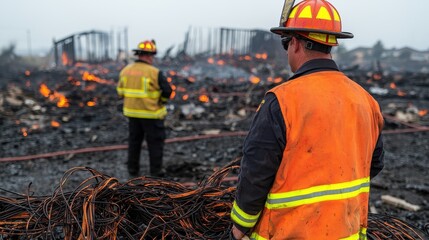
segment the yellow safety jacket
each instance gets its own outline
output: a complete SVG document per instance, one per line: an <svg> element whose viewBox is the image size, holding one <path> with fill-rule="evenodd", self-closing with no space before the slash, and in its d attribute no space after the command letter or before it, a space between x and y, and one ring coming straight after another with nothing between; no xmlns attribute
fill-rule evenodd
<svg viewBox="0 0 429 240"><path fill-rule="evenodd" d="M282 159L263 211L256 215L247 214L234 203L231 215L234 221L245 227L254 227L251 239L259 240L272 239L349 239L357 240L366 239L370 178L370 171L372 155L383 125L383 119L378 104L364 89L340 72L334 71L325 71L306 75L280 85L270 90L277 97L286 126L286 144Z"/></svg>
<svg viewBox="0 0 429 240"><path fill-rule="evenodd" d="M124 97L124 101L123 112L125 116L129 117L151 119L163 119L167 113L166 107L160 103L161 91L158 80L159 69L153 66L143 62L136 62L125 67L120 73L120 78L117 87L117 91L118 95Z"/></svg>

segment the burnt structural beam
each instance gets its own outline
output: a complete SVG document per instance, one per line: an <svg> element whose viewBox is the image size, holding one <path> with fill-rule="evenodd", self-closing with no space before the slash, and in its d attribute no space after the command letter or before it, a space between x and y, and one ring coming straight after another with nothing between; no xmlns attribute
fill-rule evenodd
<svg viewBox="0 0 429 240"><path fill-rule="evenodd" d="M112 49L110 40L112 36L105 32L92 30L71 35L58 41L54 41L54 54L55 62L56 66L64 66L73 64L77 62L84 62L95 63L95 64L107 61L114 58L114 56L110 56L109 50ZM129 47L125 42L125 48Z"/></svg>

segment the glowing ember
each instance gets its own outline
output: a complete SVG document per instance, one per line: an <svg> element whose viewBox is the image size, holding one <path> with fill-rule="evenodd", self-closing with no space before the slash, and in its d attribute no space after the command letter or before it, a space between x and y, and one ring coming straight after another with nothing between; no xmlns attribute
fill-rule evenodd
<svg viewBox="0 0 429 240"><path fill-rule="evenodd" d="M213 64L215 63L213 62L215 62L213 58L209 58L207 61L208 63Z"/></svg>
<svg viewBox="0 0 429 240"><path fill-rule="evenodd" d="M39 90L40 93L45 97L49 97L51 91L50 90L46 85L47 84L41 84Z"/></svg>
<svg viewBox="0 0 429 240"><path fill-rule="evenodd" d="M87 106L92 107L96 105L96 102L94 101L88 101L87 104Z"/></svg>
<svg viewBox="0 0 429 240"><path fill-rule="evenodd" d="M398 90L397 95L402 97L407 95L406 94L406 93L400 90Z"/></svg>
<svg viewBox="0 0 429 240"><path fill-rule="evenodd" d="M251 75L249 79L252 84L257 84L261 81L260 78L253 75Z"/></svg>
<svg viewBox="0 0 429 240"><path fill-rule="evenodd" d="M64 107L69 107L69 104L67 98L63 95L59 93L55 92L55 96L58 100L57 105L57 107L63 108Z"/></svg>
<svg viewBox="0 0 429 240"><path fill-rule="evenodd" d="M418 115L421 117L425 116L428 112L428 110L426 109L422 109L424 110L419 110Z"/></svg>
<svg viewBox="0 0 429 240"><path fill-rule="evenodd" d="M188 94L184 94L186 95L183 95L182 100L186 101L187 100L189 99L189 95Z"/></svg>
<svg viewBox="0 0 429 240"><path fill-rule="evenodd" d="M274 79L274 83L278 84L279 83L283 81L284 80L280 77L278 77Z"/></svg>
<svg viewBox="0 0 429 240"><path fill-rule="evenodd" d="M396 84L392 82L391 84L390 82L390 88L392 89L396 89Z"/></svg>
<svg viewBox="0 0 429 240"><path fill-rule="evenodd" d="M170 76L175 76L176 74L176 72L172 70L171 70L168 72Z"/></svg>
<svg viewBox="0 0 429 240"><path fill-rule="evenodd" d="M24 137L27 137L28 135L27 128L21 128L21 132Z"/></svg>
<svg viewBox="0 0 429 240"><path fill-rule="evenodd" d="M39 90L39 91L44 97L49 99L51 101L57 101L57 106L60 107L69 107L69 104L67 98L62 94L55 91L51 91L46 85L47 84L41 84Z"/></svg>
<svg viewBox="0 0 429 240"><path fill-rule="evenodd" d="M186 79L190 82L195 83L196 79L195 77L189 77Z"/></svg>
<svg viewBox="0 0 429 240"><path fill-rule="evenodd" d="M82 76L82 80L87 81L92 81L97 82L103 84L112 85L116 85L116 83L112 81L108 80L102 79L86 71L85 71Z"/></svg>
<svg viewBox="0 0 429 240"><path fill-rule="evenodd" d="M204 103L208 103L209 101L209 97L206 95L200 95L199 97L199 101Z"/></svg>
<svg viewBox="0 0 429 240"><path fill-rule="evenodd" d="M69 62L67 54L64 52L62 54L62 64L66 66L67 65L69 65Z"/></svg>
<svg viewBox="0 0 429 240"><path fill-rule="evenodd" d="M167 77L167 80L170 84L172 82L172 78L171 77Z"/></svg>
<svg viewBox="0 0 429 240"><path fill-rule="evenodd" d="M218 60L217 62L217 66L218 65L222 66L225 65L225 61L221 60Z"/></svg>
<svg viewBox="0 0 429 240"><path fill-rule="evenodd" d="M257 59L261 59L266 60L268 56L267 53L264 53L260 54L256 54L255 56Z"/></svg>
<svg viewBox="0 0 429 240"><path fill-rule="evenodd" d="M170 96L170 99L174 99L176 95L176 93L177 92L173 91Z"/></svg>
<svg viewBox="0 0 429 240"><path fill-rule="evenodd" d="M52 120L51 122L51 126L55 128L56 128L60 127L60 123L56 121Z"/></svg>

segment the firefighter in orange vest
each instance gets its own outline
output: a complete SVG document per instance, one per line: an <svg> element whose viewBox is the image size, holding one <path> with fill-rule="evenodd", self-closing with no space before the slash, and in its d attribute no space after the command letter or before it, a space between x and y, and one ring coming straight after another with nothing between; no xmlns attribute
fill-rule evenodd
<svg viewBox="0 0 429 240"><path fill-rule="evenodd" d="M146 140L149 154L150 172L151 176L163 176L165 173L162 167L163 157L163 150L166 134L164 124L164 119L167 113L165 104L172 93L172 89L162 72L157 68L153 66L154 57L157 52L155 40L139 42L137 49L133 50L138 59L133 63L126 66L120 73L120 78L117 87L117 91L119 96L124 98L123 113L129 119L128 168L130 176L138 176L140 167L140 155L142 143L144 139Z"/></svg>
<svg viewBox="0 0 429 240"><path fill-rule="evenodd" d="M369 93L339 70L330 53L332 47L338 45L337 39L354 37L351 33L342 32L340 16L337 11L327 0L303 0L284 14L280 27L273 27L271 31L281 36L283 47L287 51L289 64L294 75L286 82L268 91L258 109L244 143L237 191L231 214L233 225L231 233L235 239L241 239L246 235L255 240L276 239L347 239L354 240L366 238L369 197L370 179L377 175L383 167L383 144L381 133L384 121L378 103Z"/></svg>

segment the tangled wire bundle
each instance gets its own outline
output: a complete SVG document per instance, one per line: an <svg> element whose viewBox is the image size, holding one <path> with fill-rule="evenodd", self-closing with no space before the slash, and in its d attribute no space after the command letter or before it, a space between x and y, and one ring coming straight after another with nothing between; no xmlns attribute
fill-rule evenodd
<svg viewBox="0 0 429 240"><path fill-rule="evenodd" d="M16 198L0 197L0 239L107 239L111 240L122 239L228 239L231 226L230 213L234 196L235 187L229 187L222 184L225 177L231 171L238 168L237 159L214 173L195 187L187 187L174 181L147 177L139 177L122 184L116 179L100 173L93 169L82 167L73 168L66 172L61 180L59 185L52 195L39 197L14 193ZM370 215L369 222L368 239L426 239L425 234L416 228L398 219L382 215ZM85 179L75 188L70 191L66 191L66 184L71 181L71 176L78 173L90 173L90 177Z"/></svg>

